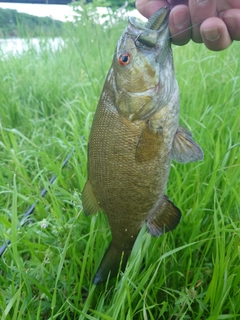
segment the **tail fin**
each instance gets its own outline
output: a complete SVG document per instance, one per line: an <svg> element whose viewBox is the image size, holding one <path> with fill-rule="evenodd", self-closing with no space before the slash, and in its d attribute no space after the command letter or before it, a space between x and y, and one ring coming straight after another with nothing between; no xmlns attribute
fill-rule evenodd
<svg viewBox="0 0 240 320"><path fill-rule="evenodd" d="M128 258L131 252L124 252L118 249L111 243L105 254L95 275L93 282L96 285L100 283L108 281L107 280L110 273L110 278L111 278L117 275L121 264L121 271L124 271L125 269Z"/></svg>

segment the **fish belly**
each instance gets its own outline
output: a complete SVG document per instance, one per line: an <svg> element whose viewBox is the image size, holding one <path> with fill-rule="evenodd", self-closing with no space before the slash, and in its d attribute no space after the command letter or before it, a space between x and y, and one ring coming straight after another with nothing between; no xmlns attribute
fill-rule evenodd
<svg viewBox="0 0 240 320"><path fill-rule="evenodd" d="M125 247L122 250L130 250L142 225L147 217L150 211L164 194L169 173L170 163L170 150L163 144L157 155L152 159L141 161L136 160L136 153L142 133L146 125L145 121L138 121L132 122L128 119L122 116L113 108L106 108L99 106L95 115L89 140L89 180L92 186L93 192L101 209L106 213L111 229L113 237L113 241L119 246ZM125 241L118 241L124 237Z"/></svg>

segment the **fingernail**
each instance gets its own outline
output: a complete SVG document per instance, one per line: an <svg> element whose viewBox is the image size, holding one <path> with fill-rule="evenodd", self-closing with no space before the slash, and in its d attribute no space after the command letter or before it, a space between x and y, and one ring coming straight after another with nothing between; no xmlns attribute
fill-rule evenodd
<svg viewBox="0 0 240 320"><path fill-rule="evenodd" d="M220 35L218 29L219 28L210 28L212 29L207 29L203 30L204 37L209 41L215 41L219 39Z"/></svg>
<svg viewBox="0 0 240 320"><path fill-rule="evenodd" d="M208 0L195 0L197 4L203 4L208 2Z"/></svg>
<svg viewBox="0 0 240 320"><path fill-rule="evenodd" d="M229 14L227 16L227 14L223 16L223 19L225 23L226 24L228 29L234 29L236 26L235 20L233 16Z"/></svg>
<svg viewBox="0 0 240 320"><path fill-rule="evenodd" d="M173 9L172 12L172 17L174 25L178 28L180 28L184 26L188 21L188 15L186 14L186 10L179 8L181 9Z"/></svg>

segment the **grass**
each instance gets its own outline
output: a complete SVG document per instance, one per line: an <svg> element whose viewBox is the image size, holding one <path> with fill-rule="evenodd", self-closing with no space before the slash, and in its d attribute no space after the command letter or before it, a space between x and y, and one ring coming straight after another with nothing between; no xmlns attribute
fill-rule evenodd
<svg viewBox="0 0 240 320"><path fill-rule="evenodd" d="M1 119L0 134L0 245L9 238L11 244L0 260L0 319L12 320L21 319L155 319L207 319L211 320L240 319L240 211L239 158L240 80L239 43L235 43L227 50L217 53L208 51L203 45L189 44L183 47L174 47L175 68L181 92L181 124L193 132L195 140L202 146L206 157L203 162L183 165L173 162L169 180L167 194L182 211L184 217L176 230L159 238L153 238L142 229L136 242L125 273L103 285L95 287L92 283L92 279L110 240L110 233L105 215L85 217L82 211L81 194L87 175L86 158L88 137L94 112L112 56L116 42L124 27L123 23L105 31L87 21L65 34L65 45L55 52L47 49L47 43L43 38L41 53L32 48L18 57L13 56L0 60L0 115ZM29 206L38 201L36 210L25 225L17 230L19 222ZM60 170L63 160L75 148L66 170ZM48 181L55 172L58 180L49 189ZM44 199L39 196L42 187L48 188L48 194Z"/></svg>

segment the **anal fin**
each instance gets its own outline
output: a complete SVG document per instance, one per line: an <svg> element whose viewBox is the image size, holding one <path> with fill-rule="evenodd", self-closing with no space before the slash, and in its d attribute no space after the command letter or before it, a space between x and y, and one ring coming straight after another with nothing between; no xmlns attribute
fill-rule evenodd
<svg viewBox="0 0 240 320"><path fill-rule="evenodd" d="M87 215L96 214L97 212L101 211L101 208L100 208L96 198L95 198L90 181L88 180L85 185L82 194L82 200L83 210L86 216Z"/></svg>
<svg viewBox="0 0 240 320"><path fill-rule="evenodd" d="M159 236L166 232L173 230L177 226L180 221L181 217L181 211L170 201L166 195L163 198L162 202L157 206L155 210L146 221L149 233L153 236Z"/></svg>
<svg viewBox="0 0 240 320"><path fill-rule="evenodd" d="M192 134L182 126L179 126L176 133L173 141L172 152L172 159L180 163L197 162L195 161L203 160L204 155L202 150L198 144L192 139Z"/></svg>

